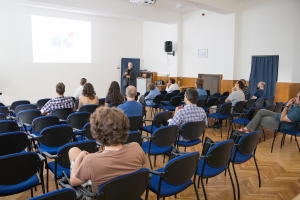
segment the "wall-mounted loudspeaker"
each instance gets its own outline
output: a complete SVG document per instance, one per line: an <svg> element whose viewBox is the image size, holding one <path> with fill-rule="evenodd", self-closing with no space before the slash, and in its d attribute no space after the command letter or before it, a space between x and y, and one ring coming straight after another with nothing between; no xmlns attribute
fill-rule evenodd
<svg viewBox="0 0 300 200"><path fill-rule="evenodd" d="M166 41L165 44L165 52L172 52L172 41Z"/></svg>

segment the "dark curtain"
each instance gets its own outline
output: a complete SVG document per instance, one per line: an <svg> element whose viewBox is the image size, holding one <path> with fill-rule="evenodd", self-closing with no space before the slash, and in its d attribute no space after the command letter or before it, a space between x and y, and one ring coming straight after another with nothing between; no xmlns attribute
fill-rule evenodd
<svg viewBox="0 0 300 200"><path fill-rule="evenodd" d="M257 91L257 86L258 82L262 81L266 83L264 91L265 91L265 98L267 98L271 96L275 96L277 78L278 76L278 70L279 56L252 56L252 60L251 71L249 81L249 87L251 96L252 98L253 94Z"/></svg>
<svg viewBox="0 0 300 200"><path fill-rule="evenodd" d="M132 62L133 66L133 70L135 71L135 76L137 77L139 76L140 68L140 59L130 58L122 58L121 61L121 79L120 83L121 89L122 94L125 95L124 92L124 88L122 75L124 74L124 70L128 68L128 62ZM130 82L130 85L132 85L136 86L136 78L134 81Z"/></svg>

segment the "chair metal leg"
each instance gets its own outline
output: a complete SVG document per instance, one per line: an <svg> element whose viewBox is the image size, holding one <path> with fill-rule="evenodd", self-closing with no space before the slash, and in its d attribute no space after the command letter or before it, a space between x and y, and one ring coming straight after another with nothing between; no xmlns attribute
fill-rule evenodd
<svg viewBox="0 0 300 200"><path fill-rule="evenodd" d="M240 191L239 184L236 172L234 165L234 163L232 163L234 173L236 181L238 192L238 200L240 199Z"/></svg>
<svg viewBox="0 0 300 200"><path fill-rule="evenodd" d="M290 142L292 142L292 136L291 134Z"/></svg>
<svg viewBox="0 0 300 200"><path fill-rule="evenodd" d="M228 165L228 169L227 167L230 178L233 190L234 200L236 200L235 188L234 185L232 177L229 166L229 163ZM226 174L226 169L225 172Z"/></svg>
<svg viewBox="0 0 300 200"><path fill-rule="evenodd" d="M198 176L198 186L197 186L199 189L200 181L200 176Z"/></svg>
<svg viewBox="0 0 300 200"><path fill-rule="evenodd" d="M165 163L165 153L163 156L163 163Z"/></svg>
<svg viewBox="0 0 300 200"><path fill-rule="evenodd" d="M265 141L265 133L263 128L264 141Z"/></svg>
<svg viewBox="0 0 300 200"><path fill-rule="evenodd" d="M229 135L232 124L231 122L228 130L227 141L229 139Z"/></svg>
<svg viewBox="0 0 300 200"><path fill-rule="evenodd" d="M253 156L256 168L258 174L259 184L259 189L261 186L261 181L260 174L256 160L255 155Z"/></svg>
<svg viewBox="0 0 300 200"><path fill-rule="evenodd" d="M33 198L33 189L31 187L30 191L31 189L31 198Z"/></svg>
<svg viewBox="0 0 300 200"><path fill-rule="evenodd" d="M205 199L206 200L207 200L207 197L205 188L203 182L203 178L201 176L201 184L203 191Z"/></svg>
<svg viewBox="0 0 300 200"><path fill-rule="evenodd" d="M208 178L206 178L206 185L208 182Z"/></svg>
<svg viewBox="0 0 300 200"><path fill-rule="evenodd" d="M295 138L298 148L300 154L300 150L298 141L296 135Z"/></svg>
<svg viewBox="0 0 300 200"><path fill-rule="evenodd" d="M154 157L154 167L156 167L156 154Z"/></svg>
<svg viewBox="0 0 300 200"><path fill-rule="evenodd" d="M196 186L195 182L193 182L194 187L197 199L198 200L200 200L198 192Z"/></svg>
<svg viewBox="0 0 300 200"><path fill-rule="evenodd" d="M219 120L217 120L218 122L219 128L220 126L221 137L222 139L222 128Z"/></svg>
<svg viewBox="0 0 300 200"><path fill-rule="evenodd" d="M47 168L46 175L46 184L47 194L49 191L49 171Z"/></svg>
<svg viewBox="0 0 300 200"><path fill-rule="evenodd" d="M150 168L153 169L151 159L149 153L148 156L149 161L150 165Z"/></svg>
<svg viewBox="0 0 300 200"><path fill-rule="evenodd" d="M285 134L282 135L282 136L280 148L282 148L283 145L284 147L285 135Z"/></svg>
<svg viewBox="0 0 300 200"><path fill-rule="evenodd" d="M272 153L275 140L278 132L276 131L274 131L274 138L272 143L271 152Z"/></svg>
<svg viewBox="0 0 300 200"><path fill-rule="evenodd" d="M57 191L59 189L58 186L57 180L57 176L54 174L55 183Z"/></svg>

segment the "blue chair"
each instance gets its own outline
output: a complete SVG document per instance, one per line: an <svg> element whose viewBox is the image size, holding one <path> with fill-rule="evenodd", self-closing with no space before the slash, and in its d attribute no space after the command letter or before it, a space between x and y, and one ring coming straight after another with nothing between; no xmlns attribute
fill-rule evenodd
<svg viewBox="0 0 300 200"><path fill-rule="evenodd" d="M21 125L23 129L26 133L30 133L31 132L31 128L33 120L36 118L41 116L41 114L40 110L36 109L31 109L29 110L24 110L17 113L16 118L17 123ZM30 105L29 103L28 105Z"/></svg>
<svg viewBox="0 0 300 200"><path fill-rule="evenodd" d="M212 94L211 97L212 98L220 98L221 94L218 92L216 92Z"/></svg>
<svg viewBox="0 0 300 200"><path fill-rule="evenodd" d="M40 136L40 132L45 128L51 126L58 125L60 124L59 119L57 116L52 116L48 115L50 116L42 116L35 118L32 122L31 129L31 133L35 135L36 136Z"/></svg>
<svg viewBox="0 0 300 200"><path fill-rule="evenodd" d="M15 111L15 115L16 115L21 111L29 110L36 109L37 109L37 105L31 104L22 104L24 105L20 105L16 107L14 113Z"/></svg>
<svg viewBox="0 0 300 200"><path fill-rule="evenodd" d="M84 105L79 108L79 112L89 112L91 115L98 107L98 105L90 104L86 104L88 105Z"/></svg>
<svg viewBox="0 0 300 200"><path fill-rule="evenodd" d="M9 111L7 107L5 106L0 106L0 113L6 115L4 116L8 116L9 115Z"/></svg>
<svg viewBox="0 0 300 200"><path fill-rule="evenodd" d="M29 141L26 134L22 132L6 132L8 133L4 133L0 134L0 156L6 155L10 154L23 152L24 154L26 148L29 147Z"/></svg>
<svg viewBox="0 0 300 200"><path fill-rule="evenodd" d="M205 104L205 106L204 110L208 113L210 107L215 106L219 105L218 104L218 99L219 101L218 97L213 97L209 99Z"/></svg>
<svg viewBox="0 0 300 200"><path fill-rule="evenodd" d="M31 198L28 200L72 200L76 199L76 191L74 189L68 188L62 188L64 189L56 190L42 195L36 196L38 197Z"/></svg>
<svg viewBox="0 0 300 200"><path fill-rule="evenodd" d="M76 112L71 114L67 117L67 118L65 122L73 128L74 136L80 136L82 137L81 140L83 140L83 130L85 129L83 129L85 125L89 120L91 113L89 112Z"/></svg>
<svg viewBox="0 0 300 200"><path fill-rule="evenodd" d="M50 98L42 98L44 99L39 99L36 104L38 109L40 109L50 100L52 99Z"/></svg>
<svg viewBox="0 0 300 200"><path fill-rule="evenodd" d="M106 105L105 104L105 98L99 98L99 107L102 106Z"/></svg>
<svg viewBox="0 0 300 200"><path fill-rule="evenodd" d="M219 120L225 120L229 118L230 117L232 104L231 102L227 102L229 103L224 103L217 111L216 113L211 114L207 114L207 117L212 118L216 121L217 121L220 128L221 136L222 139L222 128L220 123Z"/></svg>
<svg viewBox="0 0 300 200"><path fill-rule="evenodd" d="M148 137L148 141L142 143L142 148L144 152L148 154L149 161L151 169L153 168L150 156L155 155L155 159L156 155L162 155L171 152L173 143L176 139L178 132L178 127L174 125L170 125L172 126L167 126L156 129L153 133L151 137ZM156 158L155 160L154 158L154 167L156 164Z"/></svg>
<svg viewBox="0 0 300 200"><path fill-rule="evenodd" d="M264 104L265 100L265 98L260 98L256 99L256 100L254 104L255 108L256 107L262 108Z"/></svg>
<svg viewBox="0 0 300 200"><path fill-rule="evenodd" d="M50 115L55 116L57 116L59 118L60 122L65 123L66 120L69 115L73 112L72 108L66 108L62 109L56 109L51 111L50 114Z"/></svg>
<svg viewBox="0 0 300 200"><path fill-rule="evenodd" d="M184 154L173 159L168 162L165 167L157 170L156 171L150 170L152 177L150 181L150 190L156 194L158 200L162 197L166 197L178 194L179 193L187 188L191 185L193 185L195 190L196 196L198 200L200 199L198 193L195 183L195 173L197 169L199 154L198 152L193 152ZM194 176L193 180L190 179Z"/></svg>
<svg viewBox="0 0 300 200"><path fill-rule="evenodd" d="M245 103L244 105L245 111L246 112L250 109L254 107L255 101L255 99L250 99L246 102Z"/></svg>
<svg viewBox="0 0 300 200"><path fill-rule="evenodd" d="M119 176L108 181L99 186L97 194L92 193L86 189L81 186L74 188L79 192L85 196L93 199L102 200L139 200L142 195L146 191L145 199L147 200L148 196L149 174L149 170L146 168L142 168L132 173ZM69 187L71 185L60 182L61 187Z"/></svg>
<svg viewBox="0 0 300 200"><path fill-rule="evenodd" d="M265 102L265 107L270 105L274 105L275 96L271 96L267 98Z"/></svg>
<svg viewBox="0 0 300 200"><path fill-rule="evenodd" d="M5 196L15 194L31 189L31 197L33 197L33 192L32 188L38 185L42 185L42 192L45 193L44 187L43 174L43 166L44 158L40 156L35 152L28 152L26 153L21 153L11 154L3 156L0 156L0 196Z"/></svg>
<svg viewBox="0 0 300 200"><path fill-rule="evenodd" d="M274 109L274 112L279 113L283 112L282 111L282 108L284 103L282 102L277 102Z"/></svg>
<svg viewBox="0 0 300 200"><path fill-rule="evenodd" d="M6 120L7 118L7 116L5 114L1 113L0 114L0 120Z"/></svg>
<svg viewBox="0 0 300 200"><path fill-rule="evenodd" d="M181 90L173 90L172 93L174 93L176 95L181 92L179 91Z"/></svg>
<svg viewBox="0 0 300 200"><path fill-rule="evenodd" d="M228 164L230 160L232 151L234 145L234 141L232 140L228 140L217 143L211 147L209 149L205 155L201 155L196 174L198 177L198 188L201 179L201 184L205 198L207 200L207 198L206 191L204 186L203 179L207 179L218 175L228 169L233 190L234 198L235 200L235 190L232 178Z"/></svg>
<svg viewBox="0 0 300 200"><path fill-rule="evenodd" d="M10 111L10 115L13 117L15 117L15 110L17 106L25 104L30 104L30 101L26 100L20 100L16 101L12 102L12 103L9 109Z"/></svg>
<svg viewBox="0 0 300 200"><path fill-rule="evenodd" d="M204 136L205 130L206 125L204 121L198 121L194 122L190 122L183 124L179 130L179 132L177 140L175 142L178 148L179 147L181 146L184 147L184 151L186 151L186 147L194 146L202 142ZM187 140L190 140L188 141L180 141L180 136ZM202 141L200 138L202 134Z"/></svg>
<svg viewBox="0 0 300 200"><path fill-rule="evenodd" d="M230 163L232 163L232 165L236 181L238 192L238 199L240 199L240 191L239 184L235 167L236 164L241 164L246 162L252 158L254 159L255 164L258 175L259 183L259 187L261 187L261 182L260 175L255 156L256 148L257 148L258 140L259 139L261 134L259 131L254 131L256 132L251 132L247 134L245 134L239 139L237 144L234 146L230 160Z"/></svg>
<svg viewBox="0 0 300 200"><path fill-rule="evenodd" d="M143 117L141 116L130 116L132 117L128 117L130 126L129 127L129 131L136 131L140 130L143 124Z"/></svg>
<svg viewBox="0 0 300 200"><path fill-rule="evenodd" d="M204 109L205 109L205 106L206 100L198 100L196 104L198 106L196 107L200 107Z"/></svg>
<svg viewBox="0 0 300 200"><path fill-rule="evenodd" d="M153 120L149 120L145 119L145 121L149 121L153 123L150 125L143 126L142 129L144 131L151 134L158 128L162 126L167 126L168 124L168 120L172 118L172 112L168 111L164 111L164 112L157 113L154 117Z"/></svg>
<svg viewBox="0 0 300 200"><path fill-rule="evenodd" d="M177 96L175 96L171 98L169 102L167 101L162 101L161 104L162 104L161 108L165 111L175 111L176 107L180 105L181 103L181 97Z"/></svg>
<svg viewBox="0 0 300 200"><path fill-rule="evenodd" d="M152 113L155 114L157 113L157 109L161 108L161 101L162 101L164 97L165 96L161 94L156 96L155 96L153 100L152 98L152 103L151 105L147 104L144 105L151 108L151 116L152 118ZM155 112L152 111L155 109ZM150 100L149 98L148 100Z"/></svg>
<svg viewBox="0 0 300 200"><path fill-rule="evenodd" d="M282 148L283 145L284 147L284 143L286 135L291 135L291 141L293 136L295 137L295 140L297 144L299 152L300 152L300 149L299 144L297 138L299 135L300 137L300 124L299 124L300 122L295 122L292 124L298 123L298 125L296 129L292 131L285 130L281 128L281 125L284 123L288 124L288 122L281 122L279 125L278 129L275 131L274 132L274 138L272 143L271 152L272 154L274 144L276 137L277 136L279 132L283 133L282 137L281 142L280 148Z"/></svg>
<svg viewBox="0 0 300 200"><path fill-rule="evenodd" d="M90 153L92 153L96 152L96 142L94 141L80 141L82 142L77 142L66 144L59 148L56 155L52 155L52 154L47 152L47 151L42 152L43 155L51 159L54 159L54 161L48 163L46 159L46 164L45 168L47 169L46 183L47 193L49 190L49 169L54 175L55 182L56 186L56 189L58 189L58 185L57 180L63 177L63 170L67 175L69 178L70 174L70 163L68 153L70 149L74 147L78 147L79 149L84 150Z"/></svg>
<svg viewBox="0 0 300 200"><path fill-rule="evenodd" d="M18 125L15 121L7 120L0 120L0 134L2 133L11 132L20 131L20 127Z"/></svg>
<svg viewBox="0 0 300 200"><path fill-rule="evenodd" d="M164 96L168 93L167 92L166 90L163 90L159 92Z"/></svg>

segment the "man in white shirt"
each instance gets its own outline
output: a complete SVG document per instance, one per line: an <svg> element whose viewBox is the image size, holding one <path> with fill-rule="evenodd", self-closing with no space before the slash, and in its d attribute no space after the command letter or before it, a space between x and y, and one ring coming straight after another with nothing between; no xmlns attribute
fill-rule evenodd
<svg viewBox="0 0 300 200"><path fill-rule="evenodd" d="M82 92L84 84L88 81L84 78L81 78L80 84L81 86L76 89L74 95L75 99L78 100L81 95L82 97Z"/></svg>
<svg viewBox="0 0 300 200"><path fill-rule="evenodd" d="M175 90L179 90L178 86L175 82L175 79L171 78L170 78L166 88L166 90L169 94L170 93Z"/></svg>

